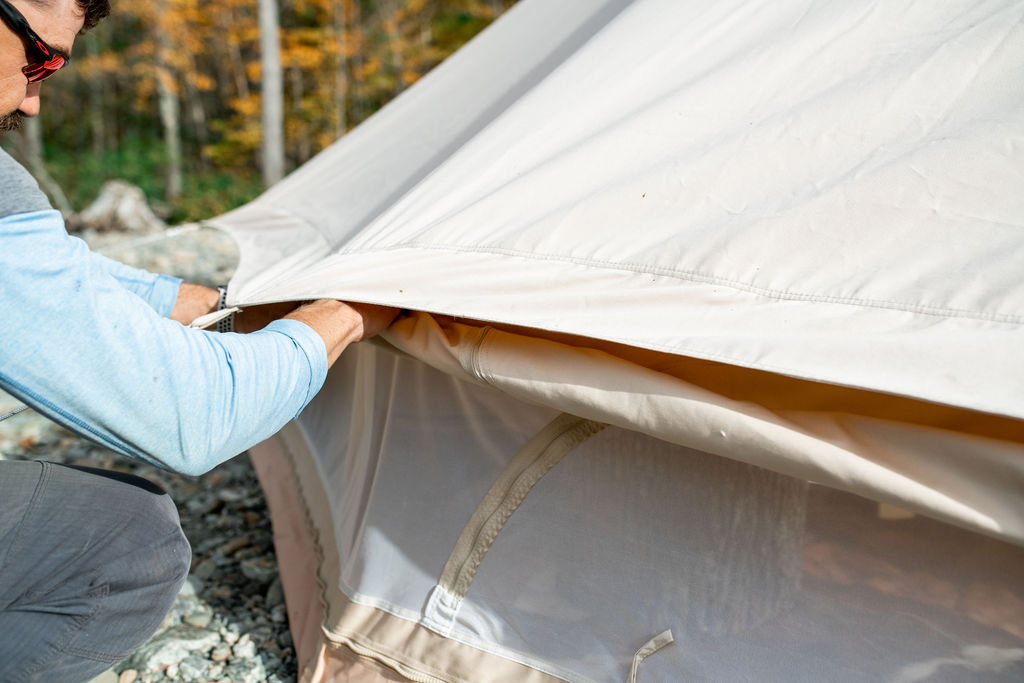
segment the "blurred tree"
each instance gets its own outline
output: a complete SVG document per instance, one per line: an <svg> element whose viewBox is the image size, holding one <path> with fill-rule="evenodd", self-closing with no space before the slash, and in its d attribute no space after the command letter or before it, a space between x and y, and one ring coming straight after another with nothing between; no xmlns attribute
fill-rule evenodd
<svg viewBox="0 0 1024 683"><path fill-rule="evenodd" d="M262 172L264 185L268 187L280 180L284 175L284 122L283 87L279 27L278 4L276 0L259 0L259 20L261 72Z"/></svg>

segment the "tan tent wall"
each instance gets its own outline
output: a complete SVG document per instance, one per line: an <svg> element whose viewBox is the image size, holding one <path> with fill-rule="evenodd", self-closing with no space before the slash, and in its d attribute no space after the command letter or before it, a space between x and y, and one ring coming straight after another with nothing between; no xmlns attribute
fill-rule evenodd
<svg viewBox="0 0 1024 683"><path fill-rule="evenodd" d="M400 320L385 336L395 347L453 376L492 386L521 400L550 406L567 413L639 431L675 443L879 500L1017 543L1024 543L1024 423L1018 420L872 392L805 381L771 373L598 342L517 329L513 331L416 314Z"/></svg>

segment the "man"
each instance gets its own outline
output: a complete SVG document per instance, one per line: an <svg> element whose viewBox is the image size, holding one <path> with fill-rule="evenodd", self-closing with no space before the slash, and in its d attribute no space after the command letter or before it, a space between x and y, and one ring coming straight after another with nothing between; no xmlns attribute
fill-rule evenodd
<svg viewBox="0 0 1024 683"><path fill-rule="evenodd" d="M123 453L177 471L197 475L266 438L297 414L320 388L328 368L348 344L373 336L396 316L395 309L322 300L277 311L286 315L274 321L269 306L240 313L236 325L243 334L191 330L183 324L218 307L219 292L130 268L90 252L80 240L70 237L29 174L0 150L0 387L67 428ZM173 505L163 491L145 480L122 474L29 461L0 461L0 681L87 681L144 642L158 626L187 575L191 555ZM108 0L0 0L0 129L10 129L39 111L40 84L67 62L75 36L108 14Z"/></svg>

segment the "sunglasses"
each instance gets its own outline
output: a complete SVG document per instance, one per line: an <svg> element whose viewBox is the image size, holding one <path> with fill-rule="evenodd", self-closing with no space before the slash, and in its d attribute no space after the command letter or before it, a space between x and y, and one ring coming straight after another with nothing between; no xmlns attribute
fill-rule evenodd
<svg viewBox="0 0 1024 683"><path fill-rule="evenodd" d="M33 55L29 54L29 63L21 69L29 83L40 82L50 77L68 63L70 58L65 53L50 46L35 33L23 15L7 0L0 0L0 16L11 29L26 39L31 52L40 58L37 62L32 60Z"/></svg>

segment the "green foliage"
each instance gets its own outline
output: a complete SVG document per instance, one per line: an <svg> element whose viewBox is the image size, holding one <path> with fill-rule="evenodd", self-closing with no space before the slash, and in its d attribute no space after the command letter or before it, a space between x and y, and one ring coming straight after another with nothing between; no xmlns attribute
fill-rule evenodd
<svg viewBox="0 0 1024 683"><path fill-rule="evenodd" d="M162 139L135 137L122 140L118 148L98 155L66 148L55 144L48 145L46 150L47 168L65 192L75 210L82 210L97 197L103 184L109 180L120 179L139 186L155 207L164 206L166 153ZM250 169L213 170L203 171L191 169L184 172L182 196L169 208L169 215L164 217L171 225L210 218L243 204L257 196L262 189L259 174Z"/></svg>

